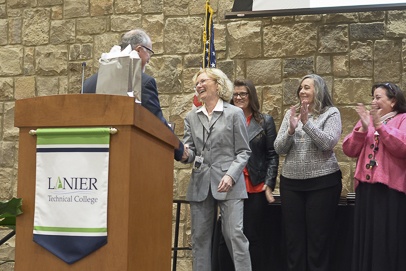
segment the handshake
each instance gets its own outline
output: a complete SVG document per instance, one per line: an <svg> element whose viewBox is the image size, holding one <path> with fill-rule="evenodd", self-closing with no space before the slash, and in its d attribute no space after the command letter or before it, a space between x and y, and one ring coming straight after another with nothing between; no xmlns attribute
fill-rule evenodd
<svg viewBox="0 0 406 271"><path fill-rule="evenodd" d="M189 156L189 145L187 144L184 145L184 150L181 161L184 162L188 160Z"/></svg>

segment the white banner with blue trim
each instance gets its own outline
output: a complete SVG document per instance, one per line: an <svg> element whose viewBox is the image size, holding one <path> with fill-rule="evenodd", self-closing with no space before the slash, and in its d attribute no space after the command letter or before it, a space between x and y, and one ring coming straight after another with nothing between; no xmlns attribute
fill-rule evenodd
<svg viewBox="0 0 406 271"><path fill-rule="evenodd" d="M48 129L37 129L36 182L34 225L34 241L67 263L71 264L81 259L107 243L107 211L110 128L50 128Z"/></svg>

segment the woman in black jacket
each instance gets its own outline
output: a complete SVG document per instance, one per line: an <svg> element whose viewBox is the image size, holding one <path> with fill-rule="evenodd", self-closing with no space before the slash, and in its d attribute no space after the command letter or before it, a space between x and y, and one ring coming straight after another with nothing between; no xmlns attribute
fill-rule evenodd
<svg viewBox="0 0 406 271"><path fill-rule="evenodd" d="M234 90L233 97L230 103L242 109L246 117L249 140L249 144L252 152L247 165L244 170L244 174L248 196L244 203L244 232L250 243L249 248L253 271L257 271L266 270L265 258L267 258L264 241L265 229L264 229L267 205L275 201L272 192L275 187L278 170L279 157L274 148L274 144L277 134L275 124L273 118L269 115L261 114L256 89L251 80L236 80L234 83Z"/></svg>

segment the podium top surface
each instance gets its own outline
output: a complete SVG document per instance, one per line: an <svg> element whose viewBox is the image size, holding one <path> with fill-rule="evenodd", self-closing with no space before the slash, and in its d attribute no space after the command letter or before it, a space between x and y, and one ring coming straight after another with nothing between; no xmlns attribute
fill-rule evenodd
<svg viewBox="0 0 406 271"><path fill-rule="evenodd" d="M46 96L17 100L15 104L15 115L14 126L21 128L29 128L74 127L111 126L135 126L157 138L166 142L176 148L178 147L178 140L174 134L154 115L139 104L135 103L134 98L116 95L90 94L68 94L64 95L58 95Z"/></svg>

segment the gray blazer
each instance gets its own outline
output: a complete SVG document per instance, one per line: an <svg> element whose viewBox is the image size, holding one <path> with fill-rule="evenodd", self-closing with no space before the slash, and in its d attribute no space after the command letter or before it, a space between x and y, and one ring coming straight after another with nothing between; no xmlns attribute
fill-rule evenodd
<svg viewBox="0 0 406 271"><path fill-rule="evenodd" d="M247 194L243 174L242 172L249 158L251 152L249 146L248 135L246 127L246 121L242 110L224 101L224 112L214 111L212 118L209 123L207 116L202 112L196 112L198 108L195 108L186 115L185 122L184 144L189 144L189 157L186 163L193 163L196 155L201 155L204 144L206 144L203 153L204 161L199 169L193 169L185 200L198 202L206 200L210 187L213 197L218 200L239 199L247 198ZM229 192L217 192L217 188L222 178L226 174L230 176L235 183Z"/></svg>

